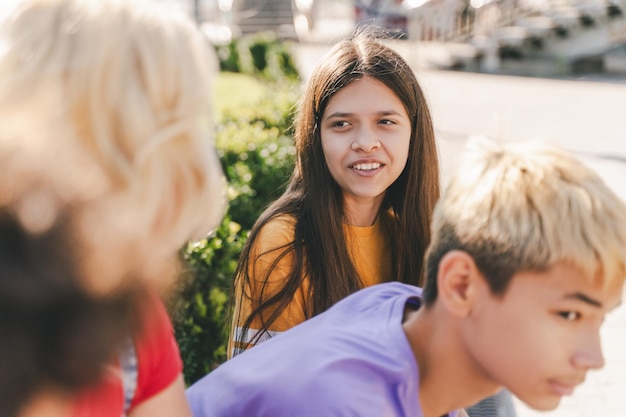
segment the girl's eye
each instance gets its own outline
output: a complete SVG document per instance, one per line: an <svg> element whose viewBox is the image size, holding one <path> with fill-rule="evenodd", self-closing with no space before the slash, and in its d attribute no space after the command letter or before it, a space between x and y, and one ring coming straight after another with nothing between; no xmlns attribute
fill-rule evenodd
<svg viewBox="0 0 626 417"><path fill-rule="evenodd" d="M558 313L561 317L568 321L575 321L579 319L581 315L580 314L580 313L573 311L563 311Z"/></svg>
<svg viewBox="0 0 626 417"><path fill-rule="evenodd" d="M388 119L383 119L379 121L380 124L389 125L394 124L394 122Z"/></svg>
<svg viewBox="0 0 626 417"><path fill-rule="evenodd" d="M332 127L344 127L348 125L348 122L346 121L337 121L332 123Z"/></svg>

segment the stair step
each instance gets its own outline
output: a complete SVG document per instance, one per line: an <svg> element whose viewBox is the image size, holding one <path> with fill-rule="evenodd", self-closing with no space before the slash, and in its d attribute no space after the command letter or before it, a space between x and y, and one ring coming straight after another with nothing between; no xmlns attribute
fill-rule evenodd
<svg viewBox="0 0 626 417"><path fill-rule="evenodd" d="M296 38L296 34L294 26L291 0L243 0L238 3L236 12L234 18L235 24L239 27L242 34L248 34L266 31L275 31L280 38Z"/></svg>
<svg viewBox="0 0 626 417"><path fill-rule="evenodd" d="M523 46L524 41L530 38L529 30L525 27L519 26L507 26L499 28L498 29L495 34L496 39L502 44L509 46Z"/></svg>
<svg viewBox="0 0 626 417"><path fill-rule="evenodd" d="M238 20L238 24L259 24L264 25L275 26L281 24L293 24L293 20L291 17L287 18L281 18L283 19L268 17L258 17L256 18L251 18Z"/></svg>
<svg viewBox="0 0 626 417"><path fill-rule="evenodd" d="M551 17L543 16L534 16L530 17L521 18L516 20L516 25L522 27L526 29L530 36L533 36L539 38L550 35L553 30L558 26Z"/></svg>

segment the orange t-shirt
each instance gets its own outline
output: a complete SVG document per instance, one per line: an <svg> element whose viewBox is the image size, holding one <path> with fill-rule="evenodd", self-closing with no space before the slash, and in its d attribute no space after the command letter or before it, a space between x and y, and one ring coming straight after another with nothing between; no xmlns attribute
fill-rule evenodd
<svg viewBox="0 0 626 417"><path fill-rule="evenodd" d="M247 290L256 300L260 297L267 299L283 287L294 262L293 252L288 252L277 264L267 282L263 282L268 270L283 250L270 251L293 241L295 220L292 216L284 215L272 220L262 228L255 244L250 253L251 277L259 277L257 281L253 281ZM344 225L344 231L349 252L364 287L392 280L392 265L390 239L385 222L392 221L392 214L387 213L380 216L372 226L362 227ZM260 337L257 344L306 320L306 305L308 301L309 282L305 277L301 286L295 293L292 300L270 327L268 332ZM252 309L249 299L241 297L239 286L235 295L235 309L236 315L232 323L231 340L229 340L229 358L253 345L240 346L237 341L241 331L241 327ZM255 325L260 328L260 319L256 319L247 332L245 340L249 342L257 333Z"/></svg>

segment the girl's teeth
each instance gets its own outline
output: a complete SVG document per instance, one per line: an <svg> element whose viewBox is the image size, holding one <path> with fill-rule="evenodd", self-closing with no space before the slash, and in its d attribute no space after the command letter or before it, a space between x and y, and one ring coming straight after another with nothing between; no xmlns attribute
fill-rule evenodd
<svg viewBox="0 0 626 417"><path fill-rule="evenodd" d="M365 164L358 164L354 165L354 169L367 171L376 169L380 167L382 165L379 163L367 163Z"/></svg>

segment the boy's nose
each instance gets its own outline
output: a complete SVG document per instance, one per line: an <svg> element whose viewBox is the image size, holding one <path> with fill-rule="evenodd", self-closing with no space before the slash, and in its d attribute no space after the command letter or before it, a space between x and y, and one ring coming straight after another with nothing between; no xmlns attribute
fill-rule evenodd
<svg viewBox="0 0 626 417"><path fill-rule="evenodd" d="M599 334L586 338L581 338L581 345L577 352L574 355L572 359L573 364L578 368L587 369L598 369L604 367L605 361L603 353Z"/></svg>

